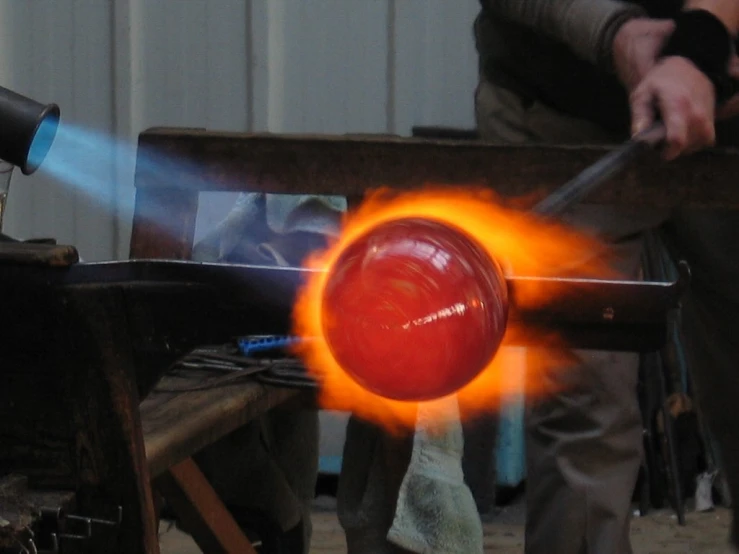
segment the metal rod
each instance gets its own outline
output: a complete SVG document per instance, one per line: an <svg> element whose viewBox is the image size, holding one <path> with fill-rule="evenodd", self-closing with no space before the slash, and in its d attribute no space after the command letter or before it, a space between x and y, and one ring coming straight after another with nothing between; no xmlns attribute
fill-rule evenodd
<svg viewBox="0 0 739 554"><path fill-rule="evenodd" d="M603 184L626 168L633 161L662 142L665 137L665 128L660 121L643 132L637 135L590 166L564 185L535 205L532 211L540 215L553 216L561 214L582 200Z"/></svg>

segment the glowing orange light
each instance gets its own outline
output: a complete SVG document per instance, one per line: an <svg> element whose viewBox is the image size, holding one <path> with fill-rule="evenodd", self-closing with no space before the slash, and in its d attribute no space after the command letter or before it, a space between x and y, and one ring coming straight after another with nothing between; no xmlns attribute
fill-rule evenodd
<svg viewBox="0 0 739 554"><path fill-rule="evenodd" d="M437 399L452 394L468 383L482 371L497 351L505 332L508 314L508 288L500 267L476 242L457 228L428 219L404 218L378 224L346 247L330 269L323 294L322 333L337 363L366 389L391 399L418 401Z"/></svg>
<svg viewBox="0 0 739 554"><path fill-rule="evenodd" d="M507 275L559 276L576 267L578 277L612 277L605 263L592 255L602 247L595 239L556 224L542 221L529 214L506 206L489 190L430 188L417 192L393 194L385 190L378 190L369 195L356 212L346 215L340 237L327 249L310 257L306 266L317 270L299 293L294 312L294 333L309 338L298 350L308 369L321 384L320 402L324 408L354 412L358 416L383 424L390 430L415 424L417 402L390 399L377 394L361 384L338 361L327 340L324 302L330 277L343 255L370 231L384 224L410 218L423 219L448 225L471 237L481 249L500 264ZM513 349L502 348L478 376L458 390L461 411L466 414L492 409L505 395L521 390L520 363L511 359L518 355ZM553 360L549 351L546 358L540 360L529 354L526 365L525 393L529 395L542 393L534 374L547 363L561 364L563 358ZM524 294L515 298L518 305L534 306L547 300L536 287L527 287ZM548 337L548 345L553 345L552 337Z"/></svg>

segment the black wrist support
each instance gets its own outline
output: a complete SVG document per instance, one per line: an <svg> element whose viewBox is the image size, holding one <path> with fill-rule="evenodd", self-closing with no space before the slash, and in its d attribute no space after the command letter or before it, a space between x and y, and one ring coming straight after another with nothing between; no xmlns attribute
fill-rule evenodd
<svg viewBox="0 0 739 554"><path fill-rule="evenodd" d="M733 80L728 76L728 64L734 52L733 38L727 28L716 16L705 10L687 10L674 17L675 29L660 53L662 57L673 56L678 56L686 58L695 64L713 83L716 91L717 103L722 103L735 93Z"/></svg>

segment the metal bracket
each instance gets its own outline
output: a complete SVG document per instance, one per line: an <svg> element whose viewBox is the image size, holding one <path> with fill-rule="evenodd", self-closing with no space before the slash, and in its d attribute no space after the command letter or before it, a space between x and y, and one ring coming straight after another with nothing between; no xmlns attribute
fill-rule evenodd
<svg viewBox="0 0 739 554"><path fill-rule="evenodd" d="M40 508L42 519L52 530L48 535L48 545L43 549L34 550L34 554L59 554L62 541L88 541L94 537L94 526L99 525L109 528L115 528L121 524L123 517L123 507L119 505L116 509L115 519L110 519L72 514L66 514L60 507L44 507ZM82 528L75 532L69 532L66 528L68 522L72 522L77 526L81 524Z"/></svg>

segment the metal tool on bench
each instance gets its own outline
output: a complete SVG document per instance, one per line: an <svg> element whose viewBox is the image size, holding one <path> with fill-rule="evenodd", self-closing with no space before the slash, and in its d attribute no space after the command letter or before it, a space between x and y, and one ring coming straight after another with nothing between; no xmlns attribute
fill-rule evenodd
<svg viewBox="0 0 739 554"><path fill-rule="evenodd" d="M185 392L227 386L248 378L266 385L315 390L320 384L306 372L300 360L290 353L287 347L300 341L300 337L277 335L242 336L231 342L221 345L197 347L171 365L170 374L176 375L179 370L203 370L212 372L217 376L195 387L165 388L158 386L155 390L159 392Z"/></svg>

